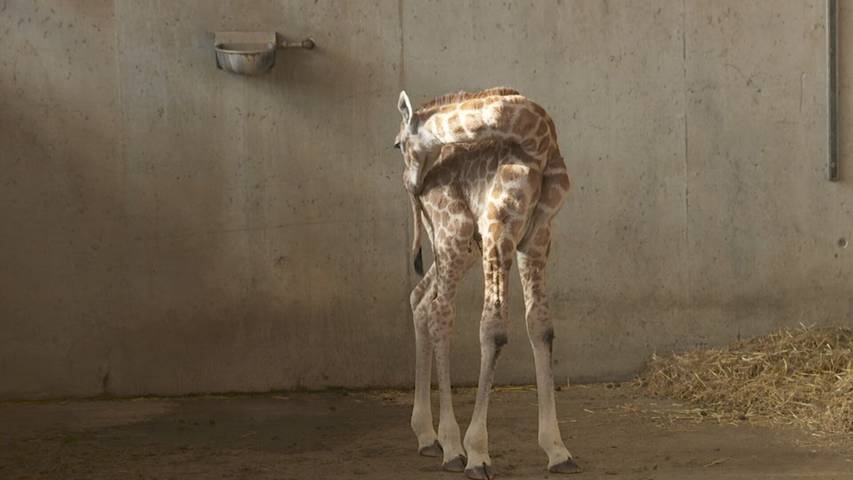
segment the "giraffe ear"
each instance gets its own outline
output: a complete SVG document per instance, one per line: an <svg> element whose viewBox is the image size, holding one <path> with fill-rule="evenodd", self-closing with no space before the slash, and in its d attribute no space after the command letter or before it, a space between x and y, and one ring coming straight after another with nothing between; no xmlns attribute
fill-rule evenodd
<svg viewBox="0 0 853 480"><path fill-rule="evenodd" d="M401 91L398 101L398 109L402 116L403 120L407 125L411 125L412 117L412 108L410 100L408 96L405 91Z"/></svg>

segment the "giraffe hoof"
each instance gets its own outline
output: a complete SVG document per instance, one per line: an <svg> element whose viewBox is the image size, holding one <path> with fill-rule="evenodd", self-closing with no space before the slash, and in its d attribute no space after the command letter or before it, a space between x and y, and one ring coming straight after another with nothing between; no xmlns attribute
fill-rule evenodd
<svg viewBox="0 0 853 480"><path fill-rule="evenodd" d="M459 455L451 460L444 463L442 467L445 471L454 472L464 472L467 461L466 457L463 455Z"/></svg>
<svg viewBox="0 0 853 480"><path fill-rule="evenodd" d="M491 466L484 464L483 465L465 469L465 474L467 478L475 480L489 480L495 478L492 472Z"/></svg>
<svg viewBox="0 0 853 480"><path fill-rule="evenodd" d="M430 457L437 457L442 455L442 449L440 443L436 440L433 444L423 447L419 448L419 454L423 456Z"/></svg>
<svg viewBox="0 0 853 480"><path fill-rule="evenodd" d="M552 473L558 473L567 474L580 473L582 470L575 461L571 458L570 458L562 462L549 467L548 471Z"/></svg>

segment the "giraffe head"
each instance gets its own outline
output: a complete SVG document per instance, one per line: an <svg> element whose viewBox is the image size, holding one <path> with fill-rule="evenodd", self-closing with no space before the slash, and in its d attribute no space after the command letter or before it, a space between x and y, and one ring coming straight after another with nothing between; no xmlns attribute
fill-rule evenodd
<svg viewBox="0 0 853 480"><path fill-rule="evenodd" d="M404 164L404 171L403 178L405 187L412 195L420 194L426 174L437 158L441 148L441 143L429 129L423 127L421 120L413 109L409 98L405 91L401 91L398 102L398 109L402 116L401 126L395 141L394 147L400 150L403 156Z"/></svg>

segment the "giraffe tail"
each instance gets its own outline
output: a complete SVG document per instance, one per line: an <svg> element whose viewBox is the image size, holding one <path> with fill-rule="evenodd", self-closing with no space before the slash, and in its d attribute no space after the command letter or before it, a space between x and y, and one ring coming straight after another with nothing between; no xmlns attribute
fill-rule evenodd
<svg viewBox="0 0 853 480"><path fill-rule="evenodd" d="M422 277L424 276L423 260L421 242L421 230L422 215L420 202L415 196L410 194L410 200L413 217L413 240L411 248L411 251L414 256L414 260L413 264L415 272Z"/></svg>

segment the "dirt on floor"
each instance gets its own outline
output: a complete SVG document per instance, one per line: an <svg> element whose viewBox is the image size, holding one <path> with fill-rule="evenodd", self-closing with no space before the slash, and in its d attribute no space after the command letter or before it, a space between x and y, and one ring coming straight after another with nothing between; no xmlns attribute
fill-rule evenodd
<svg viewBox="0 0 853 480"><path fill-rule="evenodd" d="M338 479L437 479L464 478L464 474L442 472L439 459L417 456L415 439L409 428L411 392L332 392L316 393L285 393L261 395L0 404L0 479ZM568 387L557 393L560 424L567 445L585 471L568 479L824 479L853 480L853 448L837 444L829 445L798 430L758 427L747 424L722 425L712 422L673 421L682 406L669 401L645 397L631 385L599 385ZM546 472L546 457L537 444L537 407L535 390L515 387L495 390L490 406L489 434L495 477L510 479L561 478ZM453 397L463 432L473 407L473 391L465 388Z"/></svg>

